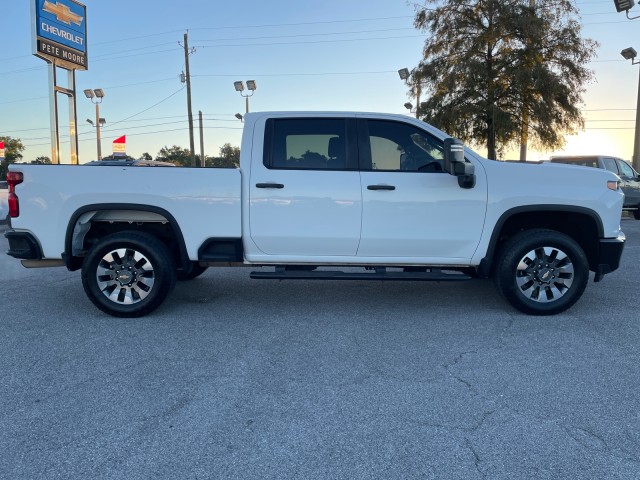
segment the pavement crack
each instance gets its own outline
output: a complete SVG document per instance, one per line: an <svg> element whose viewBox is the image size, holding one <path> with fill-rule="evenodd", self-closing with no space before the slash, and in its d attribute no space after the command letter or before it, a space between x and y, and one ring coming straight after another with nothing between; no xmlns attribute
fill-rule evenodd
<svg viewBox="0 0 640 480"><path fill-rule="evenodd" d="M506 326L501 330L498 340L498 348L503 348L506 344L505 340L505 336L513 326L515 322L516 319L514 315L510 314L508 318L508 322Z"/></svg>
<svg viewBox="0 0 640 480"><path fill-rule="evenodd" d="M472 350L463 352L458 355L451 361L447 363L441 364L450 377L461 383L467 387L472 394L478 395L478 393L470 382L457 375L451 371L451 368L461 362L465 355L472 354L477 354L477 350Z"/></svg>
<svg viewBox="0 0 640 480"><path fill-rule="evenodd" d="M488 477L482 469L480 465L482 461L478 453L474 447L470 439L464 438L465 446L472 454L474 458L474 465L477 471L483 479Z"/></svg>
<svg viewBox="0 0 640 480"><path fill-rule="evenodd" d="M483 412L482 416L478 422L474 425L470 427L466 428L461 429L466 432L472 433L480 429L483 425L486 420L493 414L501 408L494 408L494 409L487 411Z"/></svg>

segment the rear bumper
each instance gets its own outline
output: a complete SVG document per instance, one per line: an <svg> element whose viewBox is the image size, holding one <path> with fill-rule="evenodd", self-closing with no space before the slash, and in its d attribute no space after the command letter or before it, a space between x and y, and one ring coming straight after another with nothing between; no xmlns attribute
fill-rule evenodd
<svg viewBox="0 0 640 480"><path fill-rule="evenodd" d="M599 254L595 271L596 274L594 280L596 282L600 281L605 274L615 271L619 266L626 239L624 233L620 232L619 236L614 239L600 239L599 246Z"/></svg>
<svg viewBox="0 0 640 480"><path fill-rule="evenodd" d="M8 239L9 247L7 254L17 259L38 260L43 258L42 251L39 244L36 239L31 233L9 230L3 235Z"/></svg>

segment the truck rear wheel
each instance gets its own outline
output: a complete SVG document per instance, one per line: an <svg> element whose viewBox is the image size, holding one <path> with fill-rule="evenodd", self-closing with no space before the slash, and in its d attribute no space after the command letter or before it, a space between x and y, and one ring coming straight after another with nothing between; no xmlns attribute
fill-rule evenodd
<svg viewBox="0 0 640 480"><path fill-rule="evenodd" d="M516 234L505 243L498 256L495 272L496 285L500 294L517 309L525 313L535 315L551 315L567 310L582 296L588 282L589 270L586 256L580 245L567 235L556 231L541 229L533 229Z"/></svg>
<svg viewBox="0 0 640 480"><path fill-rule="evenodd" d="M85 292L94 305L104 312L117 317L140 317L153 311L161 304L175 285L176 277L175 263L170 251L165 244L152 235L141 232L119 232L104 237L90 250L84 261L82 269L82 281Z"/></svg>

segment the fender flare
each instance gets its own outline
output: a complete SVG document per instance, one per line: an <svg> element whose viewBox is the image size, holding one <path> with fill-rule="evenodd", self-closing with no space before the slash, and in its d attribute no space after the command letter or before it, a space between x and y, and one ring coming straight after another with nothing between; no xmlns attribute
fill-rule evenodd
<svg viewBox="0 0 640 480"><path fill-rule="evenodd" d="M495 253L500 233L506 222L515 215L523 213L536 212L556 212L577 213L585 215L593 219L597 229L600 238L604 237L604 229L601 218L594 210L584 207L572 205L552 204L535 204L530 205L514 207L504 212L495 224L491 236L485 257L481 259L478 269L478 274L482 277L488 277L492 267Z"/></svg>
<svg viewBox="0 0 640 480"><path fill-rule="evenodd" d="M72 214L66 230L64 249L62 256L66 267L72 271L80 269L82 264L76 258L72 256L72 244L74 228L79 218L85 213L92 211L121 210L138 211L143 211L157 214L166 218L174 234L178 244L181 268L187 269L189 264L189 259L183 235L178 223L174 216L165 209L155 206L143 204L102 203L100 204L92 204L81 207Z"/></svg>

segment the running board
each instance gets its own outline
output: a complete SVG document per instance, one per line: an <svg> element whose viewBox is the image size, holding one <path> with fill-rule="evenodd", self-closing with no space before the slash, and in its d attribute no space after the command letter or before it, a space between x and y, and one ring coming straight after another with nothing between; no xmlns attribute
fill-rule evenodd
<svg viewBox="0 0 640 480"><path fill-rule="evenodd" d="M341 271L315 271L291 270L284 267L276 267L274 271L267 272L259 271L252 271L249 278L256 279L304 280L372 280L403 281L456 281L469 280L473 278L468 275L456 272L450 273L444 272L440 269L431 268L424 272L408 271L410 272L398 271L394 271L388 272L385 267L380 267L376 268L370 273L345 272Z"/></svg>

